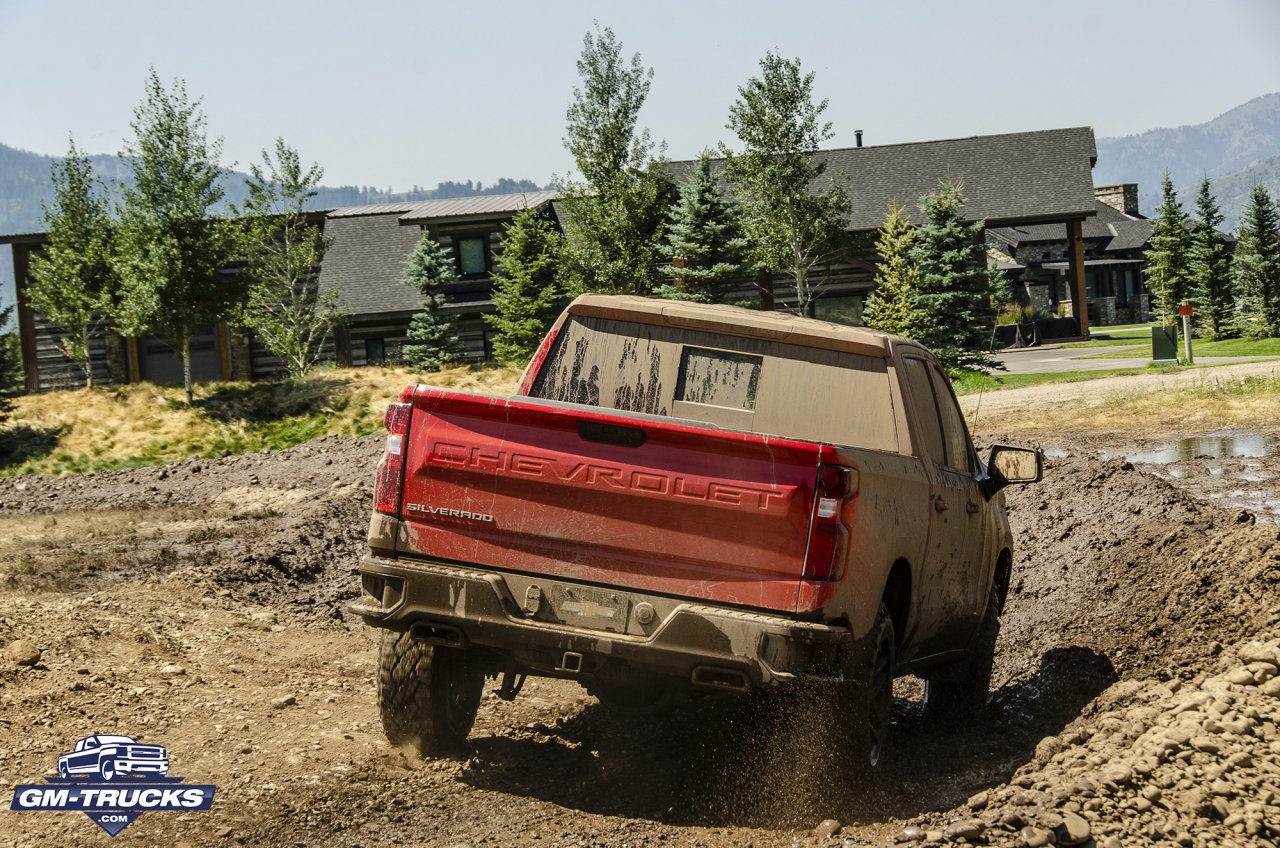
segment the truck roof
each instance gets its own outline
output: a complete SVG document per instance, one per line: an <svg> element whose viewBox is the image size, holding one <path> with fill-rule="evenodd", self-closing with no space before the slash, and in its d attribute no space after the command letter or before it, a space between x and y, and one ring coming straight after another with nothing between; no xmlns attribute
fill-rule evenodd
<svg viewBox="0 0 1280 848"><path fill-rule="evenodd" d="M869 328L850 326L778 312L768 312L727 305L667 300L627 295L585 294L575 299L566 310L569 314L712 331L763 339L801 346L845 351L883 358L888 357L894 347L909 346L924 350L917 342Z"/></svg>

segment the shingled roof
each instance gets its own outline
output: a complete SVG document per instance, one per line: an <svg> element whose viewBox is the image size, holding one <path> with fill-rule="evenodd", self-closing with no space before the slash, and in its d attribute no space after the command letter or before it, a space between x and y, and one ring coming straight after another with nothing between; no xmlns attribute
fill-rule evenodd
<svg viewBox="0 0 1280 848"><path fill-rule="evenodd" d="M398 222L403 210L396 208L379 214L361 214L331 215L325 229L326 234L334 239L322 265L319 281L321 291L337 290L350 313L355 315L421 310L422 300L418 292L402 282L406 260L422 236L421 228L414 226L403 226Z"/></svg>
<svg viewBox="0 0 1280 848"><path fill-rule="evenodd" d="M1080 127L922 142L834 149L814 154L827 168L813 188L824 189L833 177L846 176L851 208L850 231L877 230L883 223L890 203L902 205L913 223L923 223L917 200L938 188L942 181L962 182L966 200L965 217L971 220L985 219L989 227L1084 219L1096 214L1091 170L1097 155L1092 127ZM669 173L679 182L693 163L682 161L669 164Z"/></svg>
<svg viewBox="0 0 1280 848"><path fill-rule="evenodd" d="M1082 224L1082 237L1086 240L1107 240L1106 251L1137 249L1144 245L1152 233L1152 222L1143 218L1138 218L1128 215L1101 201L1095 201L1097 215ZM1014 247L1026 244L1064 242L1067 237L1065 224L1058 223L995 228L988 232Z"/></svg>

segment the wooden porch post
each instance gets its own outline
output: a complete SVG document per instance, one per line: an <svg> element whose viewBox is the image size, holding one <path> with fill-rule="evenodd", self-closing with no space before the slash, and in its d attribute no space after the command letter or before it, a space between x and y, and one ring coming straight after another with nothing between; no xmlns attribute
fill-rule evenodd
<svg viewBox="0 0 1280 848"><path fill-rule="evenodd" d="M1076 220L1067 223L1068 280L1072 303L1072 311L1077 320L1079 335L1083 338L1088 338L1090 334L1088 322L1087 300L1082 232L1082 221Z"/></svg>
<svg viewBox="0 0 1280 848"><path fill-rule="evenodd" d="M40 378L34 313L27 299L26 288L29 266L29 252L33 249L23 245L13 244L12 248L15 276L15 289L19 330L20 350L25 380L25 388L28 393L34 393L40 391Z"/></svg>

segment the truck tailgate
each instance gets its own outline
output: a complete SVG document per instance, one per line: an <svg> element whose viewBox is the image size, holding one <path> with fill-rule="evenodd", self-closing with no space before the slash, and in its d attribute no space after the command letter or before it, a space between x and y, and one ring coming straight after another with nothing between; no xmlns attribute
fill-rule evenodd
<svg viewBox="0 0 1280 848"><path fill-rule="evenodd" d="M403 553L706 601L794 612L800 595L818 465L832 449L823 445L722 430L695 424L522 398L503 399L419 386L415 392L406 452L401 514L408 531Z"/></svg>

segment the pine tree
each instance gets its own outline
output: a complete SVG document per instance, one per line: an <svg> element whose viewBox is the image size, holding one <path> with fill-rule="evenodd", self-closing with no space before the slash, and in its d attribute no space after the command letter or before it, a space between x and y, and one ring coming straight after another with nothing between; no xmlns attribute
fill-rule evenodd
<svg viewBox="0 0 1280 848"><path fill-rule="evenodd" d="M110 215L102 187L94 177L89 158L77 149L72 139L67 157L53 163L54 203L44 208L44 218L48 234L42 253L32 257L27 295L33 308L58 331L57 346L61 352L81 369L90 388L94 384L89 349L92 341L109 323L119 295L119 281L110 263Z"/></svg>
<svg viewBox="0 0 1280 848"><path fill-rule="evenodd" d="M228 264L234 249L234 235L227 223L212 218L212 209L224 196L218 163L221 141L208 142L199 100L190 101L180 79L167 91L152 68L148 76L145 101L136 108L132 127L137 138L123 153L133 173L133 186L125 191L113 260L122 282L122 298L117 318L123 332L133 336L155 333L167 342L182 363L187 403L193 402L190 345L192 335L209 331L217 320L228 317L243 295L244 281L237 276L223 276L216 273Z"/></svg>
<svg viewBox="0 0 1280 848"><path fill-rule="evenodd" d="M281 360L292 377L299 377L318 361L324 341L345 316L336 290L321 294L316 276L333 239L325 236L320 226L310 222L304 206L315 196L324 171L317 163L305 169L297 152L278 137L274 156L263 150L263 165L253 164L247 184L248 197L240 213L240 235L246 264L242 273L250 282L245 302L236 309L236 323L253 331L265 347Z"/></svg>
<svg viewBox="0 0 1280 848"><path fill-rule="evenodd" d="M1197 226L1191 237L1190 258L1190 299L1195 307L1193 319L1198 329L1213 338L1223 338L1234 334L1233 313L1236 295L1230 271L1230 256L1219 229L1224 218L1211 191L1211 181L1207 178L1202 181L1197 200Z"/></svg>
<svg viewBox="0 0 1280 848"><path fill-rule="evenodd" d="M526 363L536 351L542 339L568 301L559 283L557 270L562 241L560 233L546 217L526 207L504 227L502 253L497 257L492 296L495 312L484 316L485 321L497 331L493 345L494 355L500 362Z"/></svg>
<svg viewBox="0 0 1280 848"><path fill-rule="evenodd" d="M917 232L908 220L902 207L892 203L876 242L876 252L879 258L875 280L876 288L866 302L863 318L867 326L901 336L914 337L919 307L916 303L919 275L911 259L910 252Z"/></svg>
<svg viewBox="0 0 1280 848"><path fill-rule="evenodd" d="M838 261L844 249L850 205L843 175L827 175L825 163L813 156L833 134L830 123L821 120L828 101L814 102L812 91L814 73L803 73L799 59L787 60L769 51L760 63L761 75L740 87L727 124L744 146L737 155L722 145L727 178L743 202L747 234L753 246L753 259L759 267L790 275L798 313L811 316L823 282L813 276L815 267Z"/></svg>
<svg viewBox="0 0 1280 848"><path fill-rule="evenodd" d="M452 256L427 232L425 232L407 261L404 282L418 290L423 298L424 310L414 316L410 323L407 334L408 343L403 347L403 356L406 363L413 367L430 371L438 370L460 359L465 351L457 332L455 317L445 315L442 310L446 300L445 285L457 278Z"/></svg>
<svg viewBox="0 0 1280 848"><path fill-rule="evenodd" d="M917 274L914 316L908 324L913 336L932 351L948 370L1000 367L990 351L995 317L992 295L1004 289L1003 277L998 271L988 268L984 237L985 221L963 224L964 199L960 185L944 184L938 190L922 198L921 209L927 222L918 228L908 254Z"/></svg>
<svg viewBox="0 0 1280 848"><path fill-rule="evenodd" d="M655 294L664 298L708 302L722 302L727 284L745 273L749 242L743 233L741 211L737 203L725 196L713 172L711 153L705 150L694 164L681 188L679 201L672 208L662 251L671 264L661 267L661 272L674 277L674 282L657 287Z"/></svg>
<svg viewBox="0 0 1280 848"><path fill-rule="evenodd" d="M583 86L573 88L574 99L567 112L565 146L573 156L583 182L567 181L561 186L565 210L562 273L565 289L573 293L593 292L647 294L657 282L658 245L675 189L662 170L661 149L656 157L648 131L636 131L638 114L647 96L653 71L644 67L637 53L627 62L622 59L622 45L610 28L595 31L584 36L583 51L576 64Z"/></svg>
<svg viewBox="0 0 1280 848"><path fill-rule="evenodd" d="M1249 203L1242 219L1242 226L1232 267L1235 283L1241 299L1241 309L1237 320L1242 333L1251 338L1261 338L1280 335L1280 234L1276 206L1264 185L1258 185L1251 191Z"/></svg>
<svg viewBox="0 0 1280 848"><path fill-rule="evenodd" d="M1174 324L1177 307L1188 297L1191 238L1188 227L1189 219L1178 200L1167 170L1162 181L1162 202L1157 211L1158 217L1153 225L1153 232L1146 255L1146 278L1156 300L1155 309L1164 325Z"/></svg>

